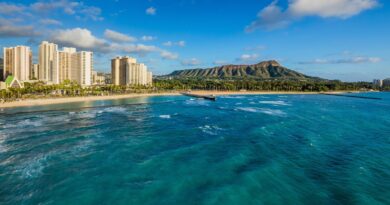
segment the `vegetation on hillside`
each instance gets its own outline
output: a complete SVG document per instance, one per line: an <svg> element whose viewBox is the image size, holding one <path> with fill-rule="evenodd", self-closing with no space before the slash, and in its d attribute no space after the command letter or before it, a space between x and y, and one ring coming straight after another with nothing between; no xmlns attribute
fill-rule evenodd
<svg viewBox="0 0 390 205"><path fill-rule="evenodd" d="M255 79L259 80L260 79L273 79L296 80L300 80L317 79L298 72L294 71L282 66L276 61L265 61L257 64L251 65L226 65L218 67L202 69L193 69L181 70L175 71L165 77L178 78L182 79L187 78L204 78L227 79L240 79L244 78Z"/></svg>

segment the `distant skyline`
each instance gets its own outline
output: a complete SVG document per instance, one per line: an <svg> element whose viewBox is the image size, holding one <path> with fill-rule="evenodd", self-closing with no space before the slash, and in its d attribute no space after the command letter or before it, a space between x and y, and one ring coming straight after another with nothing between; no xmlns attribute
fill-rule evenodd
<svg viewBox="0 0 390 205"><path fill-rule="evenodd" d="M375 78L381 79L390 77L389 47L390 43L390 7L387 1L379 0L246 0L239 1L233 0L220 1L204 0L147 0L139 1L117 0L87 0L83 1L57 0L34 1L30 0L0 1L0 48L21 45L31 46L36 64L38 55L38 45L43 39L56 43L61 47L65 46L94 52L95 67L97 71L111 72L110 58L127 55L137 58L139 62L145 63L156 74L167 74L175 70L183 69L212 67L225 64L251 64L266 60L276 60L286 67L310 75L324 78L348 81L370 81Z"/></svg>

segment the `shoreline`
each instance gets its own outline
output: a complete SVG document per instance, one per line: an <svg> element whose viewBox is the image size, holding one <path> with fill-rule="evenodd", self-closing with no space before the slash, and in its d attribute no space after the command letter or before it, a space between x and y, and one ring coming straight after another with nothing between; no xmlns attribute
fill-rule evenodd
<svg viewBox="0 0 390 205"><path fill-rule="evenodd" d="M131 98L144 97L167 96L177 96L181 95L179 91L173 92L138 94L137 93L131 94L116 95L102 96L96 96L74 97L64 97L52 98L32 99L28 99L17 101L10 102L0 103L0 109L7 108L28 107L49 105L56 104L63 104L80 102L91 101L114 100ZM269 91L192 91L192 93L202 95L213 95L217 96L232 95L276 95L280 94L287 95L310 95L321 94L321 92L287 92L283 91L279 92ZM336 93L338 94L347 92L349 91L341 91L339 92L327 92L330 93Z"/></svg>

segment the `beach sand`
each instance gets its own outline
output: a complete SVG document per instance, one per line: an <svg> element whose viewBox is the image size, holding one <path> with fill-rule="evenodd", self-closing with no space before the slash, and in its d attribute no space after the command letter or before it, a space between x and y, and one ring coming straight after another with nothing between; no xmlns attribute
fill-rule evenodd
<svg viewBox="0 0 390 205"><path fill-rule="evenodd" d="M0 108L28 107L33 106L38 106L56 104L64 104L69 103L90 101L107 100L123 99L130 98L142 97L163 96L175 96L180 95L180 92L168 92L166 93L161 93L139 94L126 94L122 95L100 96L74 97L66 97L34 99L28 99L17 101L2 103L0 103ZM217 96L226 95L259 95L280 94L320 94L317 92L277 92L257 91L251 92L253 91L192 91L191 93L195 94L204 95L213 95Z"/></svg>

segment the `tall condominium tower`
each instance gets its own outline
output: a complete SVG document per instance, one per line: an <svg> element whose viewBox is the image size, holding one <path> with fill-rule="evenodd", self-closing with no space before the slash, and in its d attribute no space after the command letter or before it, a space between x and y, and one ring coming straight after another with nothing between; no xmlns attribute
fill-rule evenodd
<svg viewBox="0 0 390 205"><path fill-rule="evenodd" d="M135 58L127 57L128 56L124 57L118 57L114 59L112 59L111 64L111 69L112 83L115 85L151 85L153 80L149 77L152 75L150 71L149 73L146 65L137 63L137 62Z"/></svg>
<svg viewBox="0 0 390 205"><path fill-rule="evenodd" d="M93 63L94 65L93 58L93 52L83 51L77 52L75 48L70 48L64 47L62 51L59 51L59 82L61 83L67 80L74 81L83 86L88 86L92 85L92 79Z"/></svg>
<svg viewBox="0 0 390 205"><path fill-rule="evenodd" d="M46 41L43 41L39 47L39 80L42 80L51 83L55 84L59 84L60 83L59 72L59 58L58 47L56 44L50 43Z"/></svg>
<svg viewBox="0 0 390 205"><path fill-rule="evenodd" d="M61 83L65 81L66 80L70 80L75 79L77 78L72 76L74 76L78 73L77 68L78 67L76 49L74 48L70 48L64 47L62 51L59 51L59 82Z"/></svg>
<svg viewBox="0 0 390 205"><path fill-rule="evenodd" d="M26 81L30 80L32 72L31 70L32 68L32 53L29 47L23 46L15 46L17 47L4 48L3 52L4 58L4 63L3 74L4 80L8 75L12 75L21 81Z"/></svg>
<svg viewBox="0 0 390 205"><path fill-rule="evenodd" d="M76 81L81 85L86 86L88 86L92 85L92 81L93 63L94 65L93 58L93 52L83 51L81 51L77 53L77 57L78 67L77 66L78 72L78 76L74 76L76 77Z"/></svg>

